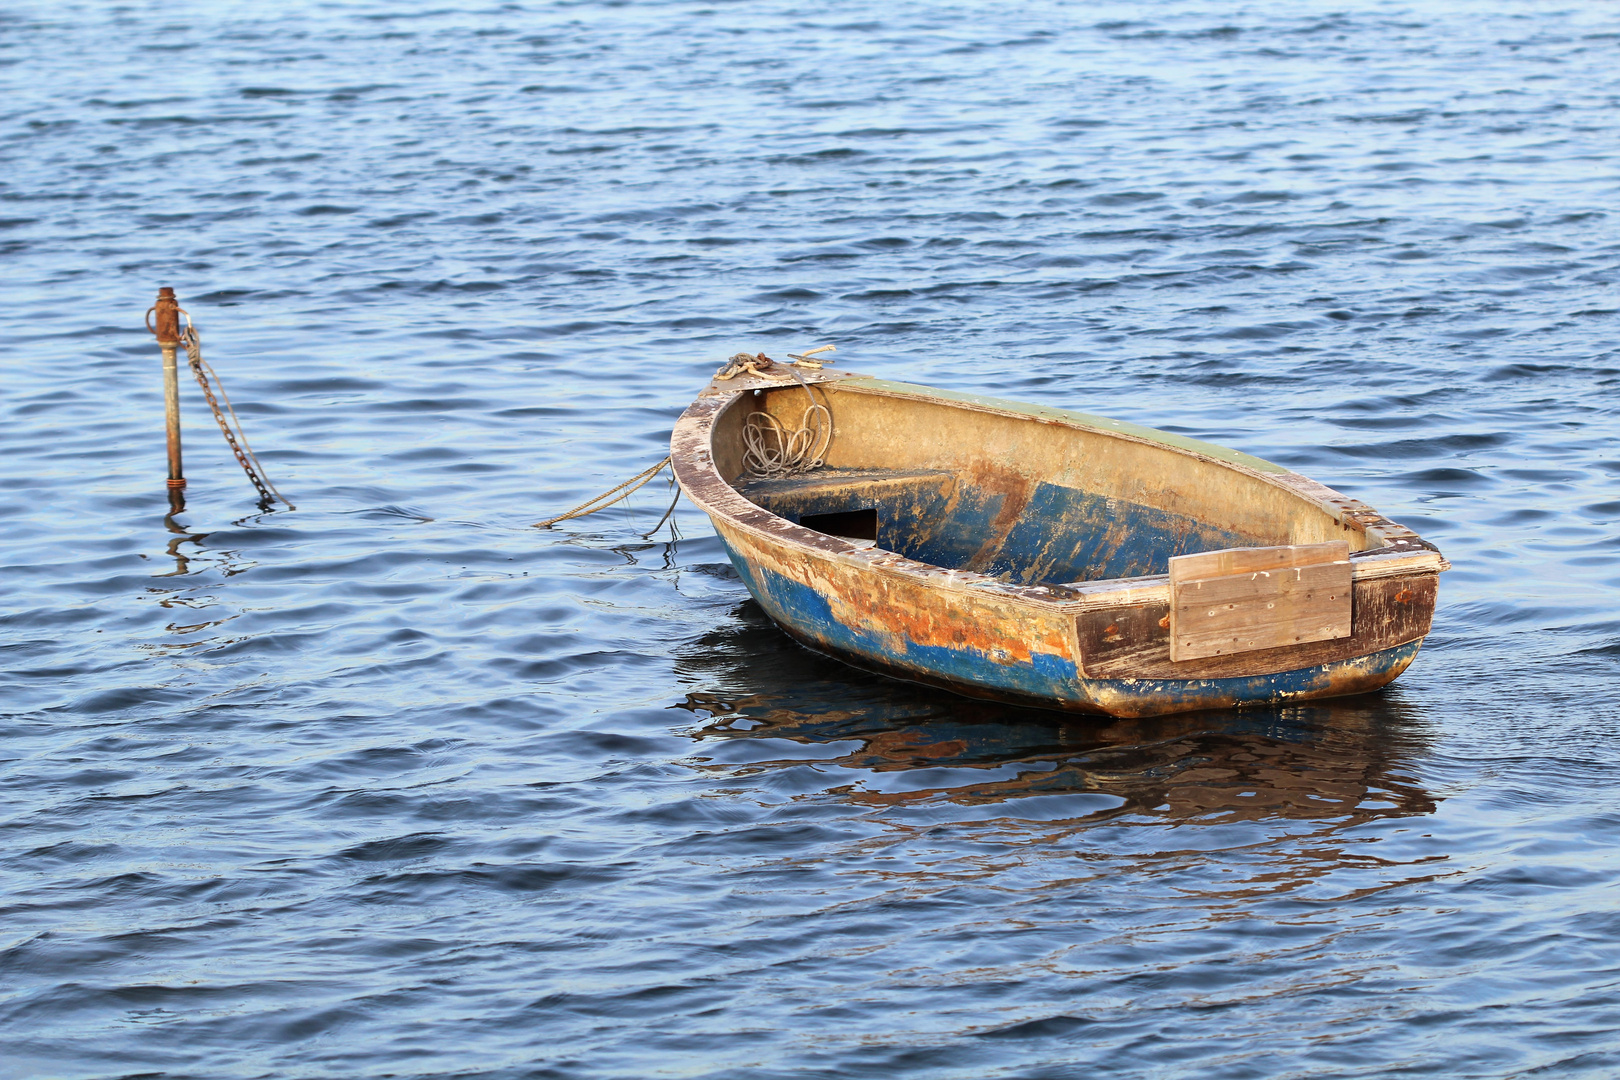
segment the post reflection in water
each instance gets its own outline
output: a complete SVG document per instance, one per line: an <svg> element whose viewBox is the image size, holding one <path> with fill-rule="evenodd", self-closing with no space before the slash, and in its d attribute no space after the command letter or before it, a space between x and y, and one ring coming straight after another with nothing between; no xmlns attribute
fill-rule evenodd
<svg viewBox="0 0 1620 1080"><path fill-rule="evenodd" d="M869 674L802 649L774 628L751 600L738 609L739 624L701 639L681 660L683 673L699 685L681 705L704 719L689 732L700 744L699 767L737 773L814 766L829 779L819 795L880 809L909 824L916 819L900 811L933 809L929 820L997 820L1010 827L1038 821L1033 838L1049 840L1102 825L1155 826L1252 822L1288 824L1289 852L1270 851L1270 858L1300 863L1283 878L1311 879L1344 862L1358 863L1370 855L1312 843L1376 819L1430 815L1438 802L1415 778L1415 762L1428 751L1426 723L1397 691L1299 706L1216 711L1142 720L1078 716L975 701ZM1264 891L1287 887L1286 881L1271 879Z"/></svg>

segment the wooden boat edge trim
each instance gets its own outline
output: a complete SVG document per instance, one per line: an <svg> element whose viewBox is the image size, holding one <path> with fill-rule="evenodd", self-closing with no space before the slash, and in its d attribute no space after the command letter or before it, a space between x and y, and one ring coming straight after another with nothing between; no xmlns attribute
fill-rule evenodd
<svg viewBox="0 0 1620 1080"><path fill-rule="evenodd" d="M834 391L848 391L915 400L942 400L975 410L1070 426L1131 441L1159 446L1251 475L1263 482L1283 488L1332 515L1335 523L1348 530L1361 532L1381 542L1378 549L1411 547L1439 551L1414 531L1388 519L1366 503L1283 466L1228 447L1143 426L1064 409L881 379L870 376L852 374L827 388Z"/></svg>
<svg viewBox="0 0 1620 1080"><path fill-rule="evenodd" d="M1075 612L1107 608L1142 606L1152 604L1168 604L1170 600L1170 580L1168 574L1132 578L1070 583L1061 586L1070 596L1060 602ZM1414 552L1375 553L1363 558L1351 557L1352 582L1422 574L1436 574L1450 568L1450 564L1435 551L1421 550Z"/></svg>
<svg viewBox="0 0 1620 1080"><path fill-rule="evenodd" d="M984 411L1059 423L1141 442L1157 444L1270 476L1292 473L1286 467L1231 448L1137 424L1060 408L977 394L952 391L865 376L856 376L838 383L833 389L876 393L884 396L944 400Z"/></svg>

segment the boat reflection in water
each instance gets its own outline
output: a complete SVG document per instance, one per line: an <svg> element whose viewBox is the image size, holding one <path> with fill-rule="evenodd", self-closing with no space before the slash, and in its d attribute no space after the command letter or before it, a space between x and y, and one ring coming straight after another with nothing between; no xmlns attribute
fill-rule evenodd
<svg viewBox="0 0 1620 1080"><path fill-rule="evenodd" d="M1425 725L1394 691L1307 705L1215 711L1141 720L1078 717L975 701L870 675L801 649L779 634L750 601L737 612L742 624L709 635L680 659L682 674L699 686L681 705L704 719L690 732L702 744L699 765L731 771L813 766L821 773L820 793L872 806L955 809L941 818L999 817L1062 820L1132 817L1141 820L1318 820L1339 827L1377 818L1429 814L1436 804L1412 776L1410 762L1426 753Z"/></svg>

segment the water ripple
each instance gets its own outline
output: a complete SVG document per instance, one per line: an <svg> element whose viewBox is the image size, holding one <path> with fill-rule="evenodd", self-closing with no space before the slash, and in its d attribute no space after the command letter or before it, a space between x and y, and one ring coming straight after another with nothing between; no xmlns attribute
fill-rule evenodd
<svg viewBox="0 0 1620 1080"><path fill-rule="evenodd" d="M0 638L0 1021L8 1076L1390 1076L1614 1075L1616 782L1620 553L1613 28L1605 11L1511 2L1484 12L1425 1L1369 10L1034 4L1003 8L573 3L548 8L221 3L61 8L23 0L0 14L0 247L11 284L0 471L8 591ZM610 512L540 533L529 526L658 460L675 417L721 357L832 342L855 370L1099 412L1231 444L1302 470L1433 536L1451 559L1433 634L1414 667L1383 695L1303 707L1102 723L965 701L862 674L796 648L764 619L695 511L648 541L669 492L650 488ZM140 318L160 284L178 289L272 474L301 509L264 513L185 388L190 511L164 522L159 365Z"/></svg>

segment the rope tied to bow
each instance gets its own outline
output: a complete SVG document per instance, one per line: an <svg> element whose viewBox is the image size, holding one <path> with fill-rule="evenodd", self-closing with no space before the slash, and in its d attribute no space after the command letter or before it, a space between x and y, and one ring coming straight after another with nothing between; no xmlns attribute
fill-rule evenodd
<svg viewBox="0 0 1620 1080"><path fill-rule="evenodd" d="M589 515L624 500L651 481L657 474L672 463L672 456L665 456L661 461L601 494L559 515L536 523L536 528L549 528L560 522ZM673 501L670 508L648 534L657 530L674 510Z"/></svg>
<svg viewBox="0 0 1620 1080"><path fill-rule="evenodd" d="M800 354L788 354L793 364L779 364L762 353L733 355L713 378L720 383L746 374L769 379L778 378L777 371L785 371L803 387L810 401L797 427L790 431L768 413L755 411L744 420L744 474L750 479L776 478L794 475L821 467L832 436L832 417L827 407L816 400L808 382L798 373L797 368L820 370L826 362L811 358L836 348L829 344ZM625 500L673 464L671 455L619 484L565 512L535 523L536 528L549 528L561 522L587 516ZM642 536L648 538L671 518L681 495L677 486L673 499L656 525ZM672 469L671 486L676 487Z"/></svg>

